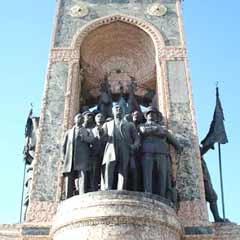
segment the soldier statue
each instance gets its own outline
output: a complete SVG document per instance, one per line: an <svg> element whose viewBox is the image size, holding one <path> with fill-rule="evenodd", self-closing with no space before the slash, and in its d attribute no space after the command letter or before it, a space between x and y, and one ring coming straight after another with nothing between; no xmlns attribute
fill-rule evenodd
<svg viewBox="0 0 240 240"><path fill-rule="evenodd" d="M141 160L143 175L143 186L145 192L153 193L153 174L155 168L157 178L158 194L164 198L168 198L168 192L171 187L170 176L171 169L169 149L169 144L173 145L174 148L179 151L181 150L181 146L171 133L163 126L156 122L159 120L158 114L162 118L161 113L157 111L154 107L149 107L145 113L146 123L140 125L139 129L142 140L142 160Z"/></svg>
<svg viewBox="0 0 240 240"><path fill-rule="evenodd" d="M210 205L210 209L214 218L214 221L217 222L229 222L228 218L227 220L226 218L225 220L219 216L219 213L217 203L218 198L216 193L213 187L210 175L208 170L207 165L203 157L207 150L200 147L201 158L201 162L203 174L204 184L205 192L205 196L207 203L208 201Z"/></svg>
<svg viewBox="0 0 240 240"><path fill-rule="evenodd" d="M115 189L122 190L127 188L128 174L130 159L134 153L139 147L140 142L138 134L136 129L133 123L126 120L123 115L121 108L118 104L113 107L113 120L108 122L104 123L103 127L106 138L106 145L104 153L102 165L103 165L102 172L103 182L101 186L103 190L108 190Z"/></svg>
<svg viewBox="0 0 240 240"><path fill-rule="evenodd" d="M75 125L69 130L67 132L64 139L63 148L64 161L63 164L63 175L65 179L65 199L73 196L75 191L74 184L76 177L77 187L79 194L87 193L89 185L87 181L89 175L89 171L91 167L90 162L90 143L94 142L94 137L91 131L86 127L88 114L85 113L84 121L82 114L77 114L74 119Z"/></svg>

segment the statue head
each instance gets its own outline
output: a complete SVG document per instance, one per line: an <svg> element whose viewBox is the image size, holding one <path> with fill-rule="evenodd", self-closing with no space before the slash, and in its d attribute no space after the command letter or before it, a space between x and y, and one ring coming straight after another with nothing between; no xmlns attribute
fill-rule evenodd
<svg viewBox="0 0 240 240"><path fill-rule="evenodd" d="M118 118L121 119L123 114L121 106L118 104L116 104L112 109L113 114L114 118Z"/></svg>
<svg viewBox="0 0 240 240"><path fill-rule="evenodd" d="M141 122L142 116L141 112L137 110L133 111L135 112L132 112L131 116L132 114L132 121L137 124L139 124Z"/></svg>
<svg viewBox="0 0 240 240"><path fill-rule="evenodd" d="M74 121L75 125L80 126L81 126L81 125L83 122L83 118L82 114L78 113L74 118Z"/></svg>
<svg viewBox="0 0 240 240"><path fill-rule="evenodd" d="M95 118L96 125L100 126L98 125L103 125L104 121L105 123L105 118L103 114L101 113L97 113L95 117Z"/></svg>
<svg viewBox="0 0 240 240"><path fill-rule="evenodd" d="M161 123L163 119L163 117L162 113L157 110L159 109L154 108L156 107L151 106L149 107L148 107L146 111L144 113L144 117L146 118L147 122L151 122L153 121L159 123Z"/></svg>
<svg viewBox="0 0 240 240"><path fill-rule="evenodd" d="M82 115L83 115L83 121L85 126L87 126L93 124L94 120L94 114L93 113L89 111L85 111Z"/></svg>
<svg viewBox="0 0 240 240"><path fill-rule="evenodd" d="M158 118L158 110L155 108L151 106L147 108L147 109L144 113L145 119L146 117L147 122L157 122Z"/></svg>

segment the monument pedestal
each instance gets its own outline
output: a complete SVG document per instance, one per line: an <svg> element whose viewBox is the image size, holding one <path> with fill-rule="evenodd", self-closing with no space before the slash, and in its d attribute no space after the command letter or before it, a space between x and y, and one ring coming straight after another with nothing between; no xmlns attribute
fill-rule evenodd
<svg viewBox="0 0 240 240"><path fill-rule="evenodd" d="M207 226L194 226L184 227L180 222L173 208L164 200L155 195L136 192L120 191L99 191L73 197L60 203L53 222L43 222L35 223L27 222L22 224L4 225L0 225L0 239L3 240L239 240L240 232L240 226L235 224L210 224Z"/></svg>
<svg viewBox="0 0 240 240"><path fill-rule="evenodd" d="M160 201L161 199L153 195L135 192L121 191L111 191L101 192L102 191L77 196L64 201L60 204L53 222L52 231L52 236L53 240L85 240L89 239L93 240L97 239L106 240L114 239L135 240L156 240L160 239L177 240L181 240L182 230L181 225L177 217L174 209L166 204Z"/></svg>

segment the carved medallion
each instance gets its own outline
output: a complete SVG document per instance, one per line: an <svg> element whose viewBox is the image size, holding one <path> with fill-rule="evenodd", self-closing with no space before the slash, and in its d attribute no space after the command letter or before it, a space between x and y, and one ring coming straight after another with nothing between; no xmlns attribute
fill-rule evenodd
<svg viewBox="0 0 240 240"><path fill-rule="evenodd" d="M151 15L152 16L156 16L160 17L165 15L167 12L167 7L162 4L158 3L154 3L154 4L149 5L147 9L147 14Z"/></svg>
<svg viewBox="0 0 240 240"><path fill-rule="evenodd" d="M83 17L87 16L89 12L89 8L83 3L78 3L77 5L73 6L70 10L70 15L73 17Z"/></svg>

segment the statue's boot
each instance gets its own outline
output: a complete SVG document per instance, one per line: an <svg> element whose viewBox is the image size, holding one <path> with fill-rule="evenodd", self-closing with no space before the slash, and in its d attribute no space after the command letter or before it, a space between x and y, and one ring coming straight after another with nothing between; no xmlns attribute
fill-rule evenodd
<svg viewBox="0 0 240 240"><path fill-rule="evenodd" d="M219 215L217 204L217 203L215 200L214 202L210 202L210 208L214 218L215 222L224 222L224 218L223 220Z"/></svg>

